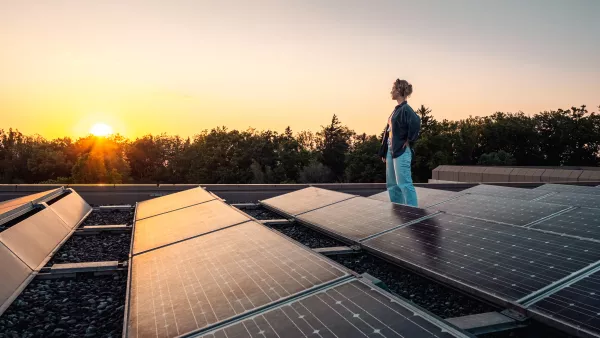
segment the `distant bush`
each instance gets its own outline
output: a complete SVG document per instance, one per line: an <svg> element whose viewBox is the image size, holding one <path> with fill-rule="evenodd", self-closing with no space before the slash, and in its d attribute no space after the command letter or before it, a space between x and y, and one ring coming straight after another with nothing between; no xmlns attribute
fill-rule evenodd
<svg viewBox="0 0 600 338"><path fill-rule="evenodd" d="M312 161L309 165L303 168L300 173L299 182L302 183L325 183L332 182L334 175L332 170L321 163L316 161Z"/></svg>
<svg viewBox="0 0 600 338"><path fill-rule="evenodd" d="M514 156L502 150L496 152L488 153L481 155L478 161L477 165L494 166L511 166L516 164L516 160L515 160Z"/></svg>

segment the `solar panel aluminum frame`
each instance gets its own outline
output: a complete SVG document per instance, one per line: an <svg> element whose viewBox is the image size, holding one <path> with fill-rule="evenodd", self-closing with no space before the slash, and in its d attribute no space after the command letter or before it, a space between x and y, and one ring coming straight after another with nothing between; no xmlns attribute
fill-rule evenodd
<svg viewBox="0 0 600 338"><path fill-rule="evenodd" d="M69 230L65 236L55 247L42 261L37 267L33 269L33 274L37 275L41 270L51 259L60 249L64 244L72 235L76 231L76 227ZM41 207L56 215L57 219L65 225L65 227L69 228L68 224L66 224L50 207L49 209L48 205L44 202L38 205ZM83 218L87 217L87 215Z"/></svg>
<svg viewBox="0 0 600 338"><path fill-rule="evenodd" d="M35 277L38 274L36 274L32 271L26 279L17 287L9 298L2 304L0 304L0 317L5 312L16 299L25 289L29 284ZM16 255L14 256L18 258ZM24 262L25 266L28 266L25 264Z"/></svg>
<svg viewBox="0 0 600 338"><path fill-rule="evenodd" d="M344 237L343 235L331 230L322 227L317 224L304 220L298 218L294 218L294 221L311 229L326 235L351 246L359 244L362 242L372 238L403 227L431 218L440 214L442 212L434 211L429 215L395 226L394 227L366 237L362 238L357 241Z"/></svg>
<svg viewBox="0 0 600 338"><path fill-rule="evenodd" d="M172 211L178 211L208 203L215 201L218 201L222 203L227 207L249 219L240 222L228 225L223 227L182 239L156 247L148 249L134 253L133 246L130 251L132 256L136 256L162 248L168 246L213 233L219 231L249 222L254 220L258 223L261 223L240 210L231 206L227 204L217 197L216 199L208 200L210 201L203 202L183 208L174 210ZM165 214L167 213L163 213L158 215L138 220L134 220L134 224L138 221L144 221L150 218ZM135 234L135 226L132 230L132 239ZM137 211L137 203L136 205L136 210L134 213L134 218Z"/></svg>
<svg viewBox="0 0 600 338"><path fill-rule="evenodd" d="M600 333L595 333L583 328L579 328L561 319L552 318L550 315L545 314L540 311L529 311L528 309L527 313L528 317L533 319L539 322L549 326L555 328L568 334L575 337L590 338L596 338L600 337Z"/></svg>
<svg viewBox="0 0 600 338"><path fill-rule="evenodd" d="M60 195L65 191L65 187L61 187L56 189L47 195L41 197L28 202L9 211L2 214L0 220L0 224L3 224L12 220L34 209L35 205L52 199Z"/></svg>
<svg viewBox="0 0 600 338"><path fill-rule="evenodd" d="M203 190L213 197L213 199L208 200L197 203L183 207L167 211L150 216L146 216L146 217L140 219L136 219L137 215L137 210L140 202L136 202L135 207L136 211L134 214L134 221L143 220L164 214L187 208L217 200L224 202L225 201L213 193L207 190L203 187L200 186L193 188L187 190L197 189L201 189ZM155 198L153 199L157 199L159 198L168 196L177 193L173 193L171 194L163 195ZM179 191L181 192L188 191L186 190L182 190L184 191Z"/></svg>
<svg viewBox="0 0 600 338"><path fill-rule="evenodd" d="M268 210L278 214L286 218L287 219L295 219L297 215L298 216L306 213L326 207L332 205L349 200L360 196L356 195L351 195L351 197L338 201L331 203L312 209L296 214L290 214L282 210L271 205L267 204L262 200L258 201L260 205Z"/></svg>
<svg viewBox="0 0 600 338"><path fill-rule="evenodd" d="M493 294L450 277L410 262L399 259L376 249L368 246L363 243L360 243L361 248L367 252L372 254L394 265L409 269L427 278L441 282L463 293L467 294L484 301L495 304L502 307L512 309L524 315L525 311L522 305L516 302L508 300Z"/></svg>
<svg viewBox="0 0 600 338"><path fill-rule="evenodd" d="M73 228L69 232L46 257L35 270L32 270L32 272L29 276L15 291L12 296L8 298L6 302L0 306L0 316L5 312L12 303L25 289L34 278L39 274L41 270L62 247L72 236L81 223L88 217L92 210L90 210L80 221L77 225ZM44 202L40 203L40 205L45 208L56 214L59 219L68 227L68 225ZM64 187L61 192L65 190ZM57 197L54 194L53 197Z"/></svg>
<svg viewBox="0 0 600 338"><path fill-rule="evenodd" d="M408 310L450 333L457 337L468 338L475 338L477 337L461 329L439 317L431 313L419 306L401 297L388 292L382 289L363 277L359 276L358 277L340 281L336 283L320 289L314 290L309 293L289 299L279 304L272 305L259 312L242 315L237 319L225 323L221 323L209 329L204 330L193 335L185 335L179 336L176 338L193 337L199 337L205 334L234 325L261 313L265 313L269 311L294 302L300 301L317 293L329 290L339 286L357 281L369 287L374 291L391 300L395 301Z"/></svg>
<svg viewBox="0 0 600 338"><path fill-rule="evenodd" d="M77 229L85 220L91 213L94 209L90 209L84 216L69 232L57 245L34 271L34 274L38 275L37 274L51 259L62 247L72 236ZM53 212L68 228L69 226L57 213L44 202L40 204L47 209Z"/></svg>
<svg viewBox="0 0 600 338"><path fill-rule="evenodd" d="M308 297L314 294L356 279L356 277L348 274L347 276L341 277L328 283L312 288L275 302L257 308L244 314L238 315L214 324L208 326L204 328L192 331L182 335L177 336L174 338L179 338L198 337L210 331L236 323L245 319L270 310L302 298Z"/></svg>
<svg viewBox="0 0 600 338"><path fill-rule="evenodd" d="M359 276L355 272L334 261L324 257L328 263L346 273L346 275L322 285L309 289L297 294L270 304L257 308L243 315L235 316L231 318L185 334L176 337L195 337L206 331L214 329L214 327L237 320L239 316L253 315L264 310L264 309L277 306L306 292L317 292L332 284L337 284L349 279ZM130 251L128 259L128 275L127 279L125 304L123 325L122 338L128 338L129 319L129 315L131 304L131 292L133 259L133 246L135 234L135 228L136 224L135 215L137 211L137 202L136 205L136 211L134 211L134 219L130 247ZM242 224L249 222L255 222L285 240L304 249L314 253L311 249L298 242L297 242L275 230L269 228L263 225L259 221L252 217L235 208L230 206L233 209L249 217L251 220L214 231L212 233L230 228ZM193 238L211 234L207 233Z"/></svg>
<svg viewBox="0 0 600 338"><path fill-rule="evenodd" d="M432 203L425 205L419 205L418 208L426 209L431 208L443 203L453 200L462 196L466 194L461 191L457 192L455 192L455 195L451 197L446 198L434 203ZM366 197L373 199L385 202L393 203L411 207L413 207L409 205L392 202L388 200L383 200L372 197L381 194L388 191L385 191L380 193ZM431 188L422 188L425 189L433 189ZM418 196L418 192L417 190L417 194Z"/></svg>
<svg viewBox="0 0 600 338"><path fill-rule="evenodd" d="M136 219L137 208L138 202L136 202L134 211L132 229L130 241L130 247L127 264L128 263L127 269L128 273L127 277L126 288L125 304L123 321L122 338L126 338L128 329L128 322L130 307L130 298L131 284L132 272L133 246L135 233Z"/></svg>
<svg viewBox="0 0 600 338"><path fill-rule="evenodd" d="M538 311L530 308L538 302L576 283L584 278L600 271L600 261L590 266L582 269L556 282L554 287L548 287L546 291L541 290L535 294L524 298L525 301L520 301L525 309L527 310L528 316L548 325L558 329L576 337L600 337L600 332L593 332L583 328L577 327L565 320L554 318L550 315L546 314L542 311Z"/></svg>

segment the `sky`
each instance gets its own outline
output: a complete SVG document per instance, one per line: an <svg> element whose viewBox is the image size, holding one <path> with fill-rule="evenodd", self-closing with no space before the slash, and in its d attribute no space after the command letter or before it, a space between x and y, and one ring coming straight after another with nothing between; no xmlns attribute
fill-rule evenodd
<svg viewBox="0 0 600 338"><path fill-rule="evenodd" d="M497 111L531 113L586 104L593 111L600 103L600 1L596 0L430 0L414 1L390 0L214 1L192 0L0 0L0 128L16 128L27 134L39 134L48 138L86 135L95 123L103 122L128 138L161 133L189 136L219 126L244 130L250 127L283 131L288 124L293 131L316 130L329 122L334 113L355 132L380 133L396 103L390 99L391 86L396 77L413 83L414 92L407 102L416 109L422 105L431 108L436 120L488 115Z"/></svg>

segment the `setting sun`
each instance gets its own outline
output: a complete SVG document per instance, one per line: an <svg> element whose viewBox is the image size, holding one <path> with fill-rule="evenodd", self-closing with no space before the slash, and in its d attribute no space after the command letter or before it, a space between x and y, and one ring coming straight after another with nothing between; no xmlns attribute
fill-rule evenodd
<svg viewBox="0 0 600 338"><path fill-rule="evenodd" d="M90 133L96 136L107 136L113 133L113 129L108 125L103 123L98 123L94 125L93 125L91 129L90 128Z"/></svg>

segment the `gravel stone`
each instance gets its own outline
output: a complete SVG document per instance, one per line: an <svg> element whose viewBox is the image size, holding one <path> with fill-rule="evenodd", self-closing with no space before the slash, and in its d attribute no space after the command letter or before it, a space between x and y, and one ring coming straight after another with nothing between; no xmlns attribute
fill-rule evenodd
<svg viewBox="0 0 600 338"><path fill-rule="evenodd" d="M244 208L240 210L249 215L259 220L266 220L281 219L286 218L269 210L265 208L261 207L260 207L256 209L248 209Z"/></svg>
<svg viewBox="0 0 600 338"><path fill-rule="evenodd" d="M80 337L86 336L95 337L120 337L122 332L125 298L127 278L125 275L119 275L117 280L110 276L76 279L34 280L0 318L0 336L13 337ZM92 299L99 303L102 298L109 297L117 301L120 307L107 305L106 310L101 313L82 303L82 299ZM47 291L50 296L49 301L39 295L41 291ZM68 295L65 299L58 291L67 291ZM68 301L60 301L64 299Z"/></svg>
<svg viewBox="0 0 600 338"><path fill-rule="evenodd" d="M124 261L128 259L131 239L131 234L100 234L96 235L84 235L72 236L53 257L46 266L50 266L60 263L75 263L86 262L109 261Z"/></svg>
<svg viewBox="0 0 600 338"><path fill-rule="evenodd" d="M519 329L501 332L479 335L478 338L576 338L573 336L571 336L549 327L539 323L531 322L527 327Z"/></svg>
<svg viewBox="0 0 600 338"><path fill-rule="evenodd" d="M394 293L413 302L418 305L442 318L447 318L456 317L492 311L497 311L495 307L471 298L466 295L411 272L395 266L385 261L366 253L361 254L333 256L334 260L348 268L360 274L367 273L381 280Z"/></svg>
<svg viewBox="0 0 600 338"><path fill-rule="evenodd" d="M272 226L271 229L278 231L310 248L336 247L337 246L345 246L347 245L332 238L307 227L299 224L291 224L293 225L277 226Z"/></svg>
<svg viewBox="0 0 600 338"><path fill-rule="evenodd" d="M123 224L132 225L134 218L134 208L130 208L132 209L126 211L122 210L102 211L92 211L88 217L83 221L81 226L106 225L119 225Z"/></svg>

